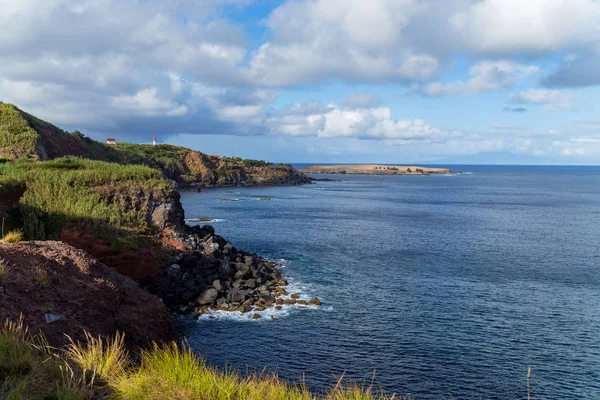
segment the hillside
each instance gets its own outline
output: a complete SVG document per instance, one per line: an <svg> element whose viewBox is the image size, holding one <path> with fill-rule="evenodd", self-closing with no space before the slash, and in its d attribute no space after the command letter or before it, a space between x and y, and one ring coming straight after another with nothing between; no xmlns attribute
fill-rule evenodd
<svg viewBox="0 0 600 400"><path fill-rule="evenodd" d="M196 186L200 187L221 186L280 185L293 185L311 183L311 179L289 165L276 165L262 161L212 156L182 147L164 144L155 146L129 143L105 144L86 137L78 131L69 133L47 122L41 120L23 111L11 104L0 103L0 159L12 159L25 158L44 161L67 156L75 156L113 163L145 165L161 171L164 176L175 181L181 186Z"/></svg>

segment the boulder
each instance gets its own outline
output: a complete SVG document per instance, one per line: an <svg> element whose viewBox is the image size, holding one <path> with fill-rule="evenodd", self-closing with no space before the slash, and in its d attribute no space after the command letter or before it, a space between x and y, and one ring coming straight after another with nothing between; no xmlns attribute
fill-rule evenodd
<svg viewBox="0 0 600 400"><path fill-rule="evenodd" d="M322 302L318 299L315 297L316 298L312 298L309 302L309 304L319 306L323 305L322 304Z"/></svg>
<svg viewBox="0 0 600 400"><path fill-rule="evenodd" d="M223 277L231 277L235 272L234 268L232 268L229 262L223 261L220 265L218 269L218 273Z"/></svg>
<svg viewBox="0 0 600 400"><path fill-rule="evenodd" d="M256 280L254 279L248 279L247 281L246 279L245 286L248 288L252 289L256 288Z"/></svg>
<svg viewBox="0 0 600 400"><path fill-rule="evenodd" d="M254 313L252 318L255 319L260 319L262 318L261 315L260 315L256 313Z"/></svg>
<svg viewBox="0 0 600 400"><path fill-rule="evenodd" d="M221 281L217 279L218 280L214 280L212 284L213 288L219 292L220 292L224 291L225 287L223 283Z"/></svg>
<svg viewBox="0 0 600 400"><path fill-rule="evenodd" d="M216 301L218 294L217 290L214 288L209 288L204 291L204 292L200 294L196 301L199 305L203 306L204 305L211 305Z"/></svg>
<svg viewBox="0 0 600 400"><path fill-rule="evenodd" d="M247 292L234 287L235 288L233 288L229 290L227 298L228 298L230 302L235 303L233 302L242 303L246 300L247 294Z"/></svg>

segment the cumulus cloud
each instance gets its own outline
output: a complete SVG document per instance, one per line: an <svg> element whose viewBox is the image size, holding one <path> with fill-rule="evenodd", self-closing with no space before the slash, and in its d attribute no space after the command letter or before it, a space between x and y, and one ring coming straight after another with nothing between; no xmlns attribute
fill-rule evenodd
<svg viewBox="0 0 600 400"><path fill-rule="evenodd" d="M448 83L438 82L430 83L422 87L417 87L413 89L429 96L442 96L460 94L474 95L482 92L493 91L509 87L526 77L538 72L539 68L533 65L527 66L508 61L484 61L473 66L469 69L469 73L472 77L467 80L461 80Z"/></svg>
<svg viewBox="0 0 600 400"><path fill-rule="evenodd" d="M272 40L262 45L252 56L249 66L245 71L247 78L257 83L270 86L287 86L299 84L324 82L330 79L344 79L350 81L384 82L391 81L402 82L429 79L437 74L440 67L438 59L433 55L407 45L402 32L414 17L426 11L427 7L418 0L374 0L367 2L360 0L339 1L317 0L286 2L275 10L266 21L266 26L272 31Z"/></svg>
<svg viewBox="0 0 600 400"><path fill-rule="evenodd" d="M551 109L557 109L568 110L573 107L575 98L574 95L555 90L533 88L519 93L513 93L510 97L509 103L514 104L520 104L543 105Z"/></svg>

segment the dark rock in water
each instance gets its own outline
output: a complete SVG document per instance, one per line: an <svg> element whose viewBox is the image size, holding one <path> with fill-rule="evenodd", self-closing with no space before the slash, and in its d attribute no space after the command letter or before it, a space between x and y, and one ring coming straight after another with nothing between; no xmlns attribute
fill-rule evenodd
<svg viewBox="0 0 600 400"><path fill-rule="evenodd" d="M260 315L256 313L254 313L252 318L255 319L260 319L262 318L261 315Z"/></svg>
<svg viewBox="0 0 600 400"><path fill-rule="evenodd" d="M210 288L206 290L197 298L196 302L200 305L211 305L216 301L218 294L217 290L214 288Z"/></svg>
<svg viewBox="0 0 600 400"><path fill-rule="evenodd" d="M319 306L323 305L322 304L320 300L316 298L312 298L309 302L309 304Z"/></svg>
<svg viewBox="0 0 600 400"><path fill-rule="evenodd" d="M292 294L290 297L293 299L298 299L299 297L299 295L297 294Z"/></svg>

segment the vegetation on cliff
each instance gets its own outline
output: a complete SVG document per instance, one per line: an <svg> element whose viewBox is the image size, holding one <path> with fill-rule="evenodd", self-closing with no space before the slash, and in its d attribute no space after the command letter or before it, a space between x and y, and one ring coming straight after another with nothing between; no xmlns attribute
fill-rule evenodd
<svg viewBox="0 0 600 400"><path fill-rule="evenodd" d="M0 103L0 159L28 158L38 160L49 160L66 156L77 156L95 160L123 164L144 165L161 171L166 177L175 181L181 185L213 186L260 185L285 184L302 184L311 182L310 178L299 172L289 165L275 165L262 161L236 158L212 156L182 147L164 144L154 146L141 144L121 143L110 145L93 140L76 131L69 133L47 122L41 120L19 109L11 104Z"/></svg>
<svg viewBox="0 0 600 400"><path fill-rule="evenodd" d="M174 190L172 183L162 177L160 172L145 166L131 165L122 165L73 157L65 157L42 163L33 161L19 160L0 164L0 191L6 192L13 188L23 188L23 194L18 200L18 206L25 234L29 239L35 240L58 239L61 230L68 222L81 223L90 228L98 237L107 241L115 247L135 247L141 237L151 232L144 210L126 209L113 202L101 190L107 186L114 192L125 192L131 190L166 193Z"/></svg>
<svg viewBox="0 0 600 400"><path fill-rule="evenodd" d="M369 386L342 385L341 381L331 390L318 394L311 393L304 385L292 385L280 380L273 374L243 375L231 370L222 371L208 366L188 349L175 344L157 345L148 350L143 350L135 362L125 348L122 335L103 340L88 335L82 342L73 342L64 350L49 347L42 336L30 334L19 321L5 323L0 332L0 377L3 381L0 387L0 398L8 400L22 400L63 399L67 400L102 399L141 400L151 399L246 400L310 400L317 399L340 400L368 400L400 398L387 396Z"/></svg>

